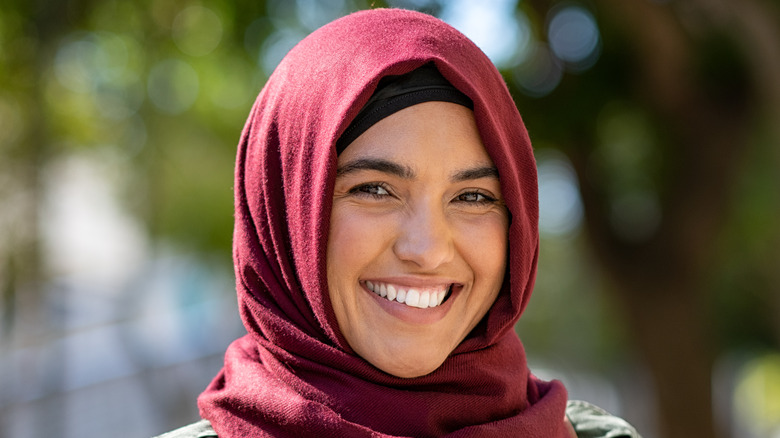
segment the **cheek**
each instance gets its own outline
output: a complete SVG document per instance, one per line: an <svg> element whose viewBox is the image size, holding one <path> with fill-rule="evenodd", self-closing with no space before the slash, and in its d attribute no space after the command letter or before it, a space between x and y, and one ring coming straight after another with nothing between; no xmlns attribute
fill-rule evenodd
<svg viewBox="0 0 780 438"><path fill-rule="evenodd" d="M380 231L387 227L353 210L337 205L332 209L330 230L328 239L326 264L329 285L336 285L356 281L361 270L371 262L381 250L383 245L382 236L387 233Z"/></svg>
<svg viewBox="0 0 780 438"><path fill-rule="evenodd" d="M348 273L351 262L350 258L352 251L348 251L350 247L354 248L355 244L358 240L354 238L356 233L349 233L349 222L335 207L332 213L327 248L327 253L326 262L328 281L331 291L331 295L338 292L338 284L343 281L342 277Z"/></svg>
<svg viewBox="0 0 780 438"><path fill-rule="evenodd" d="M355 307L355 294L350 286L356 281L357 262L360 258L355 256L359 251L359 245L360 239L356 238L356 231L351 229L348 215L341 214L340 209L334 206L331 215L331 221L328 239L326 259L327 280L331 305L333 309L339 329L349 342L352 338L352 325L349 316L355 312L349 310Z"/></svg>
<svg viewBox="0 0 780 438"><path fill-rule="evenodd" d="M500 216L490 220L473 223L458 229L460 253L473 276L473 284L468 297L466 314L469 322L465 334L471 331L487 313L494 304L502 286L506 272L508 241L508 221L504 220Z"/></svg>
<svg viewBox="0 0 780 438"><path fill-rule="evenodd" d="M458 228L461 252L474 272L477 281L481 283L490 283L497 284L498 289L503 281L506 266L508 242L508 221L500 216L484 218L477 223L466 223Z"/></svg>

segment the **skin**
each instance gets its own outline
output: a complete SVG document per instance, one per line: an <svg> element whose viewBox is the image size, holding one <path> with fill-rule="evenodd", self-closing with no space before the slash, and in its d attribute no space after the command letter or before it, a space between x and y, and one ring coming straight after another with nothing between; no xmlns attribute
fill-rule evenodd
<svg viewBox="0 0 780 438"><path fill-rule="evenodd" d="M408 378L426 375L437 369L484 316L495 300L502 284L506 264L508 219L496 170L482 143L471 109L445 102L425 102L402 110L378 122L359 137L339 156L327 253L327 272L330 297L339 328L352 349L377 368L394 376ZM370 289L380 284L423 290L451 290L444 302L438 306L422 309L382 298Z"/></svg>

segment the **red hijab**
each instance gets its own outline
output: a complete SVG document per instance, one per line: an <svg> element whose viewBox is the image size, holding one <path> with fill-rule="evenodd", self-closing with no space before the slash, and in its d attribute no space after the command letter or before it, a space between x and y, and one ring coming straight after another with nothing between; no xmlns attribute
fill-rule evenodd
<svg viewBox="0 0 780 438"><path fill-rule="evenodd" d="M299 43L278 66L259 95L246 124L238 148L235 183L234 263L240 312L248 334L234 342L226 351L224 368L199 398L200 411L222 438L272 436L364 437L397 436L489 436L564 437L565 388L558 382L544 383L530 375L522 345L513 328L529 299L535 278L538 249L538 208L535 164L528 135L500 74L485 55L461 33L434 17L406 10L379 9L355 13L324 26ZM405 74L432 61L444 77L473 101L475 119L484 144L499 171L503 195L511 214L508 268L502 292L483 320L436 371L423 377L405 379L386 374L355 354L340 333L328 294L325 259L337 158L334 144L371 95L382 76Z"/></svg>

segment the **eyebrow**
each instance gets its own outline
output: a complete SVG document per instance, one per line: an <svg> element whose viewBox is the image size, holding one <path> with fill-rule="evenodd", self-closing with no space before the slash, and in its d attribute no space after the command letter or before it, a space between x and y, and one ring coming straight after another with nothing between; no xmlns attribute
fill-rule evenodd
<svg viewBox="0 0 780 438"><path fill-rule="evenodd" d="M416 175L412 168L389 160L377 158L361 158L347 163L336 170L336 176L342 176L364 170L372 170L386 173L394 175L404 179L414 179ZM456 171L449 179L454 182L460 182L484 178L490 178L499 179L499 174L497 168L491 165L487 165Z"/></svg>
<svg viewBox="0 0 780 438"><path fill-rule="evenodd" d="M499 179L499 174L497 168L493 166L480 166L478 167L472 168L459 171L453 174L450 179L454 182L460 182L484 178L492 178Z"/></svg>
<svg viewBox="0 0 780 438"><path fill-rule="evenodd" d="M415 172L411 168L388 160L375 158L362 158L350 162L338 168L336 172L336 176L342 176L351 173L363 170L373 170L391 174L406 179L413 179L415 176Z"/></svg>

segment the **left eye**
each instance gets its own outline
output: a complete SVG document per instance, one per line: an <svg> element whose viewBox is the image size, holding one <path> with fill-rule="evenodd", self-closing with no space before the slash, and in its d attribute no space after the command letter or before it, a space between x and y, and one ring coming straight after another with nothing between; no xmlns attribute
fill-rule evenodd
<svg viewBox="0 0 780 438"><path fill-rule="evenodd" d="M475 203L482 203L491 202L495 200L481 193L475 192L470 192L468 193L464 193L458 196L456 200L460 202Z"/></svg>

